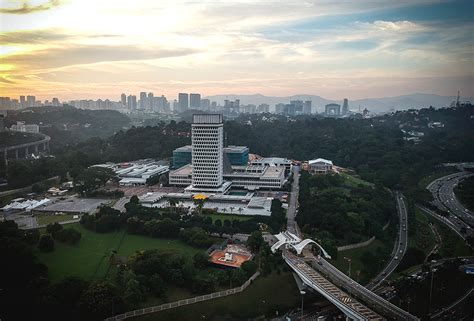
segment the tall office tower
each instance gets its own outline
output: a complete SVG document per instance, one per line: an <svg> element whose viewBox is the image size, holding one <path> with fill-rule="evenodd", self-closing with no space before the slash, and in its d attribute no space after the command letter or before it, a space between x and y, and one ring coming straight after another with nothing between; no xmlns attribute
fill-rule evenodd
<svg viewBox="0 0 474 321"><path fill-rule="evenodd" d="M190 95L190 109L200 109L201 107L201 96L200 94L192 93Z"/></svg>
<svg viewBox="0 0 474 321"><path fill-rule="evenodd" d="M26 99L26 103L27 107L32 107L36 105L36 97L34 96L27 96Z"/></svg>
<svg viewBox="0 0 474 321"><path fill-rule="evenodd" d="M275 105L275 113L280 114L282 114L284 112L285 104L281 103L279 103Z"/></svg>
<svg viewBox="0 0 474 321"><path fill-rule="evenodd" d="M344 115L348 113L349 109L348 108L348 99L346 98L344 98L342 110L342 114Z"/></svg>
<svg viewBox="0 0 474 321"><path fill-rule="evenodd" d="M160 97L155 97L154 100L156 102L153 108L156 111L161 112L165 112L167 109L168 102L165 96L163 95Z"/></svg>
<svg viewBox="0 0 474 321"><path fill-rule="evenodd" d="M211 103L211 109L212 111L216 111L217 109L217 102L213 101Z"/></svg>
<svg viewBox="0 0 474 321"><path fill-rule="evenodd" d="M173 108L173 112L180 112L180 105L178 101L176 100L174 100L172 106Z"/></svg>
<svg viewBox="0 0 474 321"><path fill-rule="evenodd" d="M146 108L149 109L153 109L153 102L154 94L150 92L151 93L148 93L146 104Z"/></svg>
<svg viewBox="0 0 474 321"><path fill-rule="evenodd" d="M26 106L26 101L25 96L20 96L20 108L25 108Z"/></svg>
<svg viewBox="0 0 474 321"><path fill-rule="evenodd" d="M210 108L210 100L208 99L201 99L201 108L199 109L206 111L208 111Z"/></svg>
<svg viewBox="0 0 474 321"><path fill-rule="evenodd" d="M136 97L135 95L129 95L127 98L127 107L132 111L136 110L137 106L137 102Z"/></svg>
<svg viewBox="0 0 474 321"><path fill-rule="evenodd" d="M193 187L201 187L220 188L223 182L223 147L224 139L222 115L218 114L194 114L192 126L192 162L193 166L192 183Z"/></svg>
<svg viewBox="0 0 474 321"><path fill-rule="evenodd" d="M126 107L127 105L127 98L125 93L122 93L121 96L121 103L123 107Z"/></svg>
<svg viewBox="0 0 474 321"><path fill-rule="evenodd" d="M312 112L312 101L305 101L303 107L303 114L311 114Z"/></svg>
<svg viewBox="0 0 474 321"><path fill-rule="evenodd" d="M179 107L179 111L177 112L184 112L188 110L189 106L189 95L186 93L179 93L178 97Z"/></svg>
<svg viewBox="0 0 474 321"><path fill-rule="evenodd" d="M145 109L147 104L147 93L145 92L140 92L139 107L141 109Z"/></svg>

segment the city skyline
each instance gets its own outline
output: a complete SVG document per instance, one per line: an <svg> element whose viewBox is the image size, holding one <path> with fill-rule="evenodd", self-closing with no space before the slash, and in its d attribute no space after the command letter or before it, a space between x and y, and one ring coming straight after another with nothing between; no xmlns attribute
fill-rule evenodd
<svg viewBox="0 0 474 321"><path fill-rule="evenodd" d="M348 2L294 2L272 1L259 2L163 1L158 4L151 1L114 1L112 9L110 2L39 0L26 2L4 1L0 12L2 22L0 80L1 96L35 95L42 100L57 96L60 100L110 98L115 100L124 92L137 94L144 91L175 98L185 88L187 93L201 93L204 97L217 94L259 94L277 96L313 94L333 99L348 97L355 99L411 94L418 92L453 96L459 89L466 96L473 96L472 16L474 3L467 1L418 1L390 3L368 1Z"/></svg>

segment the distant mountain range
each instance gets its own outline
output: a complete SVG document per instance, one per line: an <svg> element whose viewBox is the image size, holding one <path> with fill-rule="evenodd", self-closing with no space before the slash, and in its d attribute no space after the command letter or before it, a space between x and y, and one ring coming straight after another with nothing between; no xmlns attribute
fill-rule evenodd
<svg viewBox="0 0 474 321"><path fill-rule="evenodd" d="M456 96L443 96L432 94L426 94L417 93L413 94L393 97L369 98L356 100L351 101L349 96L349 109L356 111L360 108L362 109L366 108L374 112L384 112L391 109L400 110L415 108L416 109L425 108L431 106L437 108L444 107L448 107L452 102L456 100ZM246 95L239 95L231 94L229 95L218 95L204 97L223 105L225 99L231 100L240 99L240 104L253 104L258 105L264 103L269 104L271 112L274 108L274 105L280 103L288 103L292 100L312 100L313 111L322 112L326 104L333 103L343 104L343 99L339 100L331 100L315 95L296 95L283 97L265 96L260 94ZM461 101L469 100L471 98L461 97Z"/></svg>

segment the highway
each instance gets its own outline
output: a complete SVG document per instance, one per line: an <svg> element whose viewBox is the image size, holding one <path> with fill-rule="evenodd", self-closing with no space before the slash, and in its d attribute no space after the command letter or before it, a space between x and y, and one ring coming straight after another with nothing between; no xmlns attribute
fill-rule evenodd
<svg viewBox="0 0 474 321"><path fill-rule="evenodd" d="M352 313L353 303L358 307L359 313L364 310L368 314L374 313L373 317L377 319L379 315L395 320L418 320L416 317L387 301L350 278L322 258L316 258L308 251L303 258L299 258L284 250L283 257L290 267L311 287L326 296L332 292L339 293L337 296L332 298L331 301L344 311L346 309L345 313ZM384 270L390 273L397 267L401 258L406 251L407 241L407 213L402 194L396 193L397 204L400 220L400 229L399 233L401 242L397 242L396 251L391 260ZM299 189L299 167L293 167L294 180L292 186L290 203L287 212L287 227L289 231L299 236L299 230L295 221ZM323 289L315 280L323 282L326 280L333 284L333 288ZM374 287L384 281L387 275L381 275L373 285ZM348 299L340 299L344 297L352 298L352 301ZM312 270L318 273L310 273Z"/></svg>
<svg viewBox="0 0 474 321"><path fill-rule="evenodd" d="M474 174L467 172L459 172L448 175L435 180L428 185L427 188L432 194L434 199L434 204L441 210L448 210L451 214L444 223L448 224L458 232L458 234L466 234L474 237L474 232L472 229L474 226L474 213L463 206L456 197L454 193L454 189L460 181ZM463 233L464 229L466 233Z"/></svg>
<svg viewBox="0 0 474 321"><path fill-rule="evenodd" d="M366 287L371 290L373 290L383 283L383 281L393 273L398 266L407 249L408 243L408 228L407 211L405 203L403 194L397 192L395 193L397 205L397 210L399 214L399 229L397 239L389 261L382 271L373 279L369 283Z"/></svg>

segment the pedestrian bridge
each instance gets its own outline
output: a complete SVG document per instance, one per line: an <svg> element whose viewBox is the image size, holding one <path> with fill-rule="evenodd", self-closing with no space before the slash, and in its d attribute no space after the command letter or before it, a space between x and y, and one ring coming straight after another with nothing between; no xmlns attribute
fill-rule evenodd
<svg viewBox="0 0 474 321"><path fill-rule="evenodd" d="M330 259L331 257L322 247L322 246L313 240L307 239L302 240L296 235L288 231L284 231L274 236L279 240L271 247L271 250L274 254L281 246L285 245L285 248L291 248L295 250L297 254L301 254L302 250L309 244L314 244L318 246L324 256L325 257Z"/></svg>

